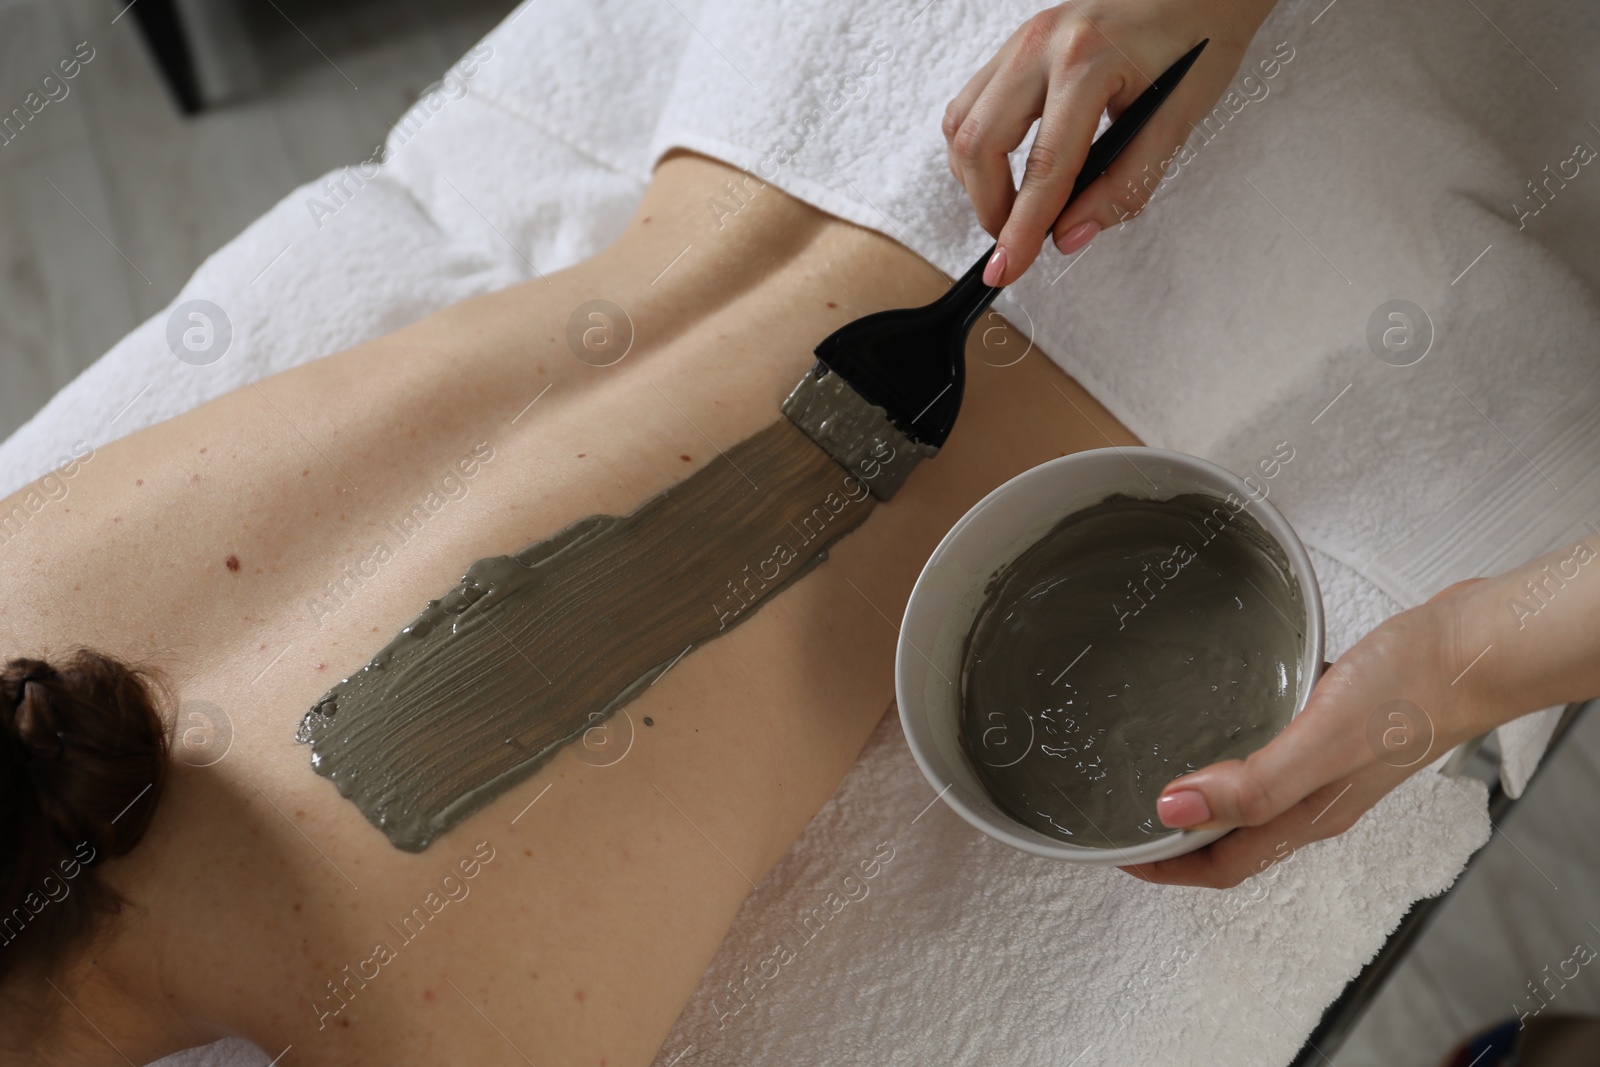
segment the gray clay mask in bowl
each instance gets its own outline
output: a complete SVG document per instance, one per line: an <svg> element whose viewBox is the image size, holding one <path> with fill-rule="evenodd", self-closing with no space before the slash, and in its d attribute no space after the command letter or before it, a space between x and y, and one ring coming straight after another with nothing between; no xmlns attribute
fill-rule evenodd
<svg viewBox="0 0 1600 1067"><path fill-rule="evenodd" d="M992 492L955 525L930 557L908 603L897 656L897 699L908 743L929 781L962 817L998 840L1040 855L1099 864L1141 863L1178 855L1217 839L1219 831L1170 831L1155 818L1155 799L1169 780L1220 759L1241 758L1269 742L1306 703L1322 662L1323 622L1319 590L1304 548L1280 513L1229 472L1199 458L1156 449L1124 448L1073 454L1029 470Z"/></svg>

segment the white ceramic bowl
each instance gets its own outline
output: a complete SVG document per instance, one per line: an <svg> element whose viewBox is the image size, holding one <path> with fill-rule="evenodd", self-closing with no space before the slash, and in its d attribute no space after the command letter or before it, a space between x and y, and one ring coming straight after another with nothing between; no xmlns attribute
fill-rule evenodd
<svg viewBox="0 0 1600 1067"><path fill-rule="evenodd" d="M1277 509L1224 468L1198 457L1160 449L1131 447L1100 449L1072 454L1027 470L991 492L950 529L927 562L908 601L897 650L895 691L904 732L916 761L935 790L966 821L997 840L1037 855L1090 864L1143 863L1180 855L1216 840L1224 831L1176 831L1127 848L1090 848L1047 836L1014 819L996 805L974 773L959 740L960 685L965 643L991 577L1069 514L1118 493L1144 498L1167 499L1187 492L1248 501L1248 512L1284 551L1306 607L1305 639L1295 713L1303 709L1323 665L1324 623L1321 597L1314 572L1301 541Z"/></svg>

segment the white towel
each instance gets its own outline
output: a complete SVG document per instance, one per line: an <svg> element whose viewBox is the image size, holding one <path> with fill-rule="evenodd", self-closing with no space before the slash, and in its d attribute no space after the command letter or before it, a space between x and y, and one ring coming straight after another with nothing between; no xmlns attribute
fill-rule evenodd
<svg viewBox="0 0 1600 1067"><path fill-rule="evenodd" d="M1283 1065L1295 1054L1327 1005L1375 952L1415 899L1443 891L1489 834L1482 786L1426 772L1411 778L1343 838L1300 850L1262 877L1226 893L1149 886L1114 870L1073 868L1013 850L982 836L942 804L916 769L891 710L847 778L793 849L753 893L655 1062L655 1067L746 1067L750 1064L1001 1064L1010 1067L1156 1067L1160 1065ZM1328 594L1330 635L1340 647L1392 610L1381 594L1362 596L1354 572L1316 557ZM893 857L864 882L860 863L883 856L886 842Z"/></svg>
<svg viewBox="0 0 1600 1067"><path fill-rule="evenodd" d="M1600 35L1600 11L1586 5L1527 7L1428 0L1395 9L1381 0L1288 0L1268 19L1214 118L1201 124L1142 220L1100 237L1069 266L1050 250L998 305L1147 443L1213 457L1244 474L1286 442L1297 456L1272 485L1273 498L1309 544L1350 565L1406 606L1460 578L1501 570L1586 533L1600 517L1600 246L1600 130L1587 110L1600 91L1592 50ZM940 123L944 104L1037 6L1032 0L864 5L846 15L830 0L743 0L702 6L654 145L684 144L737 163L826 210L894 236L954 276L989 244L947 168ZM1368 345L1369 320L1393 299L1421 306L1435 335L1430 352L1410 368L1382 362ZM1507 789L1519 794L1553 728L1554 710L1501 732Z"/></svg>
<svg viewBox="0 0 1600 1067"><path fill-rule="evenodd" d="M1290 4L1267 24L1249 62L1288 39L1296 54L1130 228L1102 236L1058 283L1054 253L1008 295L1008 311L1147 441L1218 457L1242 470L1286 439L1298 450L1270 490L1311 543L1327 601L1331 653L1489 551L1469 545L1440 556L1426 533L1450 505L1493 496L1495 464L1530 444L1535 411L1554 412L1552 456L1584 455L1560 403L1594 387L1570 358L1592 318L1595 254L1573 236L1594 217L1578 180L1516 234L1506 201L1554 155L1546 120L1565 115L1592 75L1570 58L1594 33L1569 16L1514 20L1481 4L1563 87L1551 100L1525 100L1541 75L1521 70L1488 20L1430 1L1400 13L1345 0L1323 12ZM571 263L599 249L625 222L660 148L681 143L757 170L776 147L792 150L775 183L831 212L884 231L954 274L987 245L945 169L937 118L946 100L1032 8L957 0L842 10L817 0L785 4L536 0L522 7L396 136L385 168L335 205L320 184L297 191L203 266L175 303L204 297L226 309L236 333L228 356L205 368L179 363L166 348L164 313L136 330L0 448L0 490L44 473L75 439L98 445L263 375L383 332L458 299ZM1481 788L1419 773L1347 836L1300 851L1272 879L1227 895L1144 886L1117 872L1063 867L992 845L939 805L907 755L892 716L800 842L748 902L657 1063L888 1062L899 1059L1020 1064L1282 1063L1414 900L1447 887L1488 833ZM1437 309L1438 347L1404 379L1363 347L1370 310L1394 295ZM1443 374L1515 440L1472 437L1459 411L1426 406ZM1560 536L1562 515L1540 506L1508 536L1539 544ZM774 978L744 983L794 930L812 931ZM860 898L841 883L887 841L894 850ZM1407 137L1450 166L1386 166ZM1562 468L1550 474L1579 513L1597 514ZM1452 287L1450 280L1480 249L1472 224L1495 246ZM1491 355L1540 354L1497 376ZM235 1043L211 1055L264 1064ZM728 981L748 991L736 1014Z"/></svg>

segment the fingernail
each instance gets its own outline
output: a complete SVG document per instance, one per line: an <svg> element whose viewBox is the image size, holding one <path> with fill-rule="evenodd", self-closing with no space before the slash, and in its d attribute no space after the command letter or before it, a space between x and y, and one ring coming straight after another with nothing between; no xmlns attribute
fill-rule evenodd
<svg viewBox="0 0 1600 1067"><path fill-rule="evenodd" d="M999 247L991 257L983 273L983 284L993 287L998 286L1004 274L1007 261L1007 255L1005 247Z"/></svg>
<svg viewBox="0 0 1600 1067"><path fill-rule="evenodd" d="M1093 221L1085 221L1071 228L1057 242L1059 251L1065 255L1069 255L1087 245L1100 231L1099 225Z"/></svg>
<svg viewBox="0 0 1600 1067"><path fill-rule="evenodd" d="M1186 828L1209 821L1211 817L1209 806L1202 793L1191 790L1180 790L1160 797L1157 802L1158 817L1164 825L1173 828Z"/></svg>

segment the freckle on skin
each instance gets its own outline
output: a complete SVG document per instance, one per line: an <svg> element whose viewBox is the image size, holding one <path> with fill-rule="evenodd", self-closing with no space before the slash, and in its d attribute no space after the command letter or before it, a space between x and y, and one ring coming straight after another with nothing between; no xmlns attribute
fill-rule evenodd
<svg viewBox="0 0 1600 1067"><path fill-rule="evenodd" d="M827 308L837 308L838 305L832 301L827 301Z"/></svg>
<svg viewBox="0 0 1600 1067"><path fill-rule="evenodd" d="M585 458L586 454L582 453L578 453L580 454L577 454L577 458Z"/></svg>
<svg viewBox="0 0 1600 1067"><path fill-rule="evenodd" d="M423 1000L431 1002L435 1000L435 996L432 990L424 990L423 995Z"/></svg>
<svg viewBox="0 0 1600 1067"><path fill-rule="evenodd" d="M236 555L230 554L225 561L225 565L230 572L237 572L240 570L240 561Z"/></svg>
<svg viewBox="0 0 1600 1067"><path fill-rule="evenodd" d="M142 479L136 479L136 486L142 486L144 483Z"/></svg>
<svg viewBox="0 0 1600 1067"><path fill-rule="evenodd" d="M585 999L585 993L581 990L575 991L575 999L581 1004Z"/></svg>
<svg viewBox="0 0 1600 1067"><path fill-rule="evenodd" d="M302 477L309 475L309 469L302 469Z"/></svg>
<svg viewBox="0 0 1600 1067"><path fill-rule="evenodd" d="M681 454L679 458L685 462L692 462L692 457L687 454Z"/></svg>

